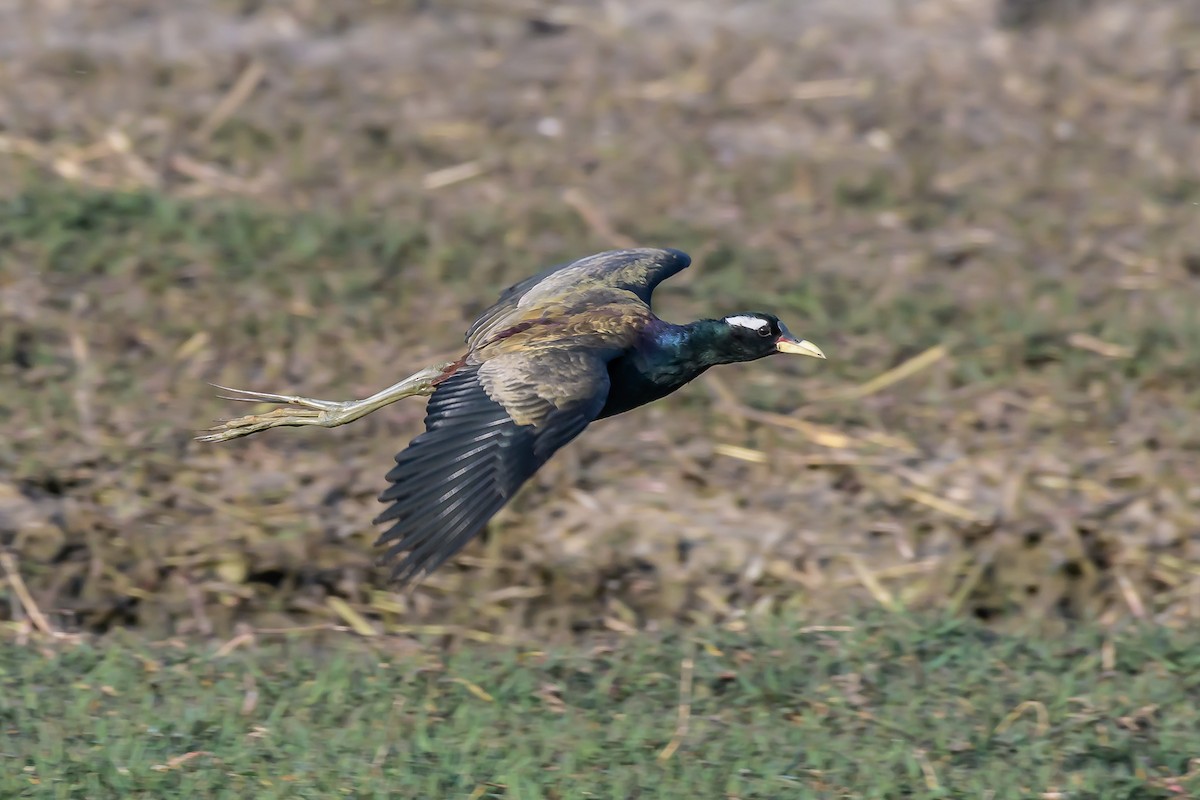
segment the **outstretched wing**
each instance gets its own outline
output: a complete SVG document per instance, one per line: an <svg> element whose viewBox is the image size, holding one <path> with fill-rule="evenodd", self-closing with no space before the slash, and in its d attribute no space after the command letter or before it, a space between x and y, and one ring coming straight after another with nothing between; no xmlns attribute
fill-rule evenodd
<svg viewBox="0 0 1200 800"><path fill-rule="evenodd" d="M489 520L558 449L577 436L597 416L605 402L609 387L605 353L586 350L546 350L501 354L480 364L466 364L439 385L429 400L424 431L396 456L396 466L385 476L392 484L378 498L392 504L373 521L394 523L378 538L377 545L390 545L383 560L397 560L392 577L402 585L437 568L483 529Z"/></svg>
<svg viewBox="0 0 1200 800"><path fill-rule="evenodd" d="M664 280L688 267L692 261L686 253L673 249L638 248L603 252L545 270L506 289L495 304L480 315L466 332L466 342L471 349L490 338L492 334L510 327L516 322L536 315L540 303L559 304L564 297L578 296L582 298L592 293L603 294L605 289L631 293L648 307L655 287Z"/></svg>

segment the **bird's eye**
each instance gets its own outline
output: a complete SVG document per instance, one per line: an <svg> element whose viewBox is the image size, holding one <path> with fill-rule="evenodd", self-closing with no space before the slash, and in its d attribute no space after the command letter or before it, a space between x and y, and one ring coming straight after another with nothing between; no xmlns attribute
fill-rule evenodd
<svg viewBox="0 0 1200 800"><path fill-rule="evenodd" d="M759 337L769 337L773 335L772 325L765 325L758 329Z"/></svg>

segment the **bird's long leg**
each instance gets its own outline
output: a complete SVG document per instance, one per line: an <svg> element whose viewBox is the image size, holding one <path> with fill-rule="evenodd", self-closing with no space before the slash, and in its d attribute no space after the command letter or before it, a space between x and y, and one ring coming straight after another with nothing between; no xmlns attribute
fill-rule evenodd
<svg viewBox="0 0 1200 800"><path fill-rule="evenodd" d="M290 407L276 409L262 415L248 415L221 422L195 438L203 442L223 442L271 428L285 426L316 426L330 428L350 423L383 407L406 397L432 394L434 382L452 362L447 362L426 368L383 390L364 399L347 401L333 401L236 389L220 386L216 387L235 394L220 396L225 399L252 402L285 404Z"/></svg>

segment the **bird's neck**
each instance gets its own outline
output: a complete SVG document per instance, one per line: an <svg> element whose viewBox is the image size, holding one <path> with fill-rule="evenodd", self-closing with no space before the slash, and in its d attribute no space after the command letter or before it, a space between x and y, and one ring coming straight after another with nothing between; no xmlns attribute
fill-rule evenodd
<svg viewBox="0 0 1200 800"><path fill-rule="evenodd" d="M716 344L720 339L722 322L712 320L702 320L685 325L676 325L659 321L643 332L643 339L631 352L609 363L609 369L612 389L599 417L612 416L667 396L692 380L710 367L726 361Z"/></svg>
<svg viewBox="0 0 1200 800"><path fill-rule="evenodd" d="M651 344L646 353L649 365L664 378L675 379L682 383L689 381L710 367L730 361L727 355L728 350L720 346L724 338L728 336L728 326L720 320L705 319L682 325L674 325L667 323L651 332Z"/></svg>

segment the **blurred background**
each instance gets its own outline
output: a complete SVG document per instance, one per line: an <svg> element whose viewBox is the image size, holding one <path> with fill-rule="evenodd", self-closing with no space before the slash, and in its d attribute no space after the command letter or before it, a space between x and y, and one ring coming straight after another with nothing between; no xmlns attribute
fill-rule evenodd
<svg viewBox="0 0 1200 800"><path fill-rule="evenodd" d="M152 636L332 624L398 631L417 624L554 638L597 629L623 631L798 610L821 616L858 607L935 608L1005 626L1033 624L1055 632L1082 620L1184 623L1200 618L1200 371L1200 6L1188 0L611 0L599 2L361 0L154 2L147 0L48 0L0 5L0 544L6 549L0 617L21 622L36 607L54 627L99 631L131 626ZM254 410L217 399L210 383L335 399L360 398L459 350L467 323L507 285L560 260L627 245L682 247L695 265L656 293L656 311L677 321L755 308L775 313L826 351L828 362L778 360L718 369L668 400L593 427L543 469L478 542L408 595L391 592L374 562L372 517L393 455L422 427L423 400L405 401L341 429L280 429L217 446L191 440L213 420Z"/></svg>

